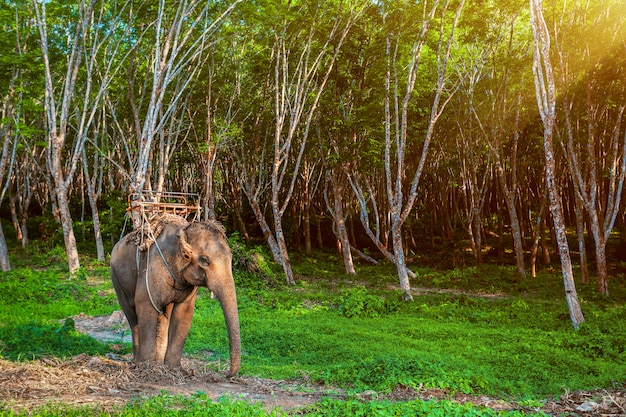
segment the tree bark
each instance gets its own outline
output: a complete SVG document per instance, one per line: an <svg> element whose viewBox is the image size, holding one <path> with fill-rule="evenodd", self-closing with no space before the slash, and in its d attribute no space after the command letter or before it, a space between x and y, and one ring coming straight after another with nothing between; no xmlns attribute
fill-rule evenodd
<svg viewBox="0 0 626 417"><path fill-rule="evenodd" d="M1 223L0 225L0 269L5 272L10 271L11 269L8 250Z"/></svg>
<svg viewBox="0 0 626 417"><path fill-rule="evenodd" d="M584 206L582 199L578 193L576 193L575 200L575 208L576 222L579 256L579 261L581 273L582 283L587 284L589 280L589 277L585 237Z"/></svg>
<svg viewBox="0 0 626 417"><path fill-rule="evenodd" d="M515 196L514 191L510 190L506 182L503 167L498 159L495 164L496 172L501 190L502 190L509 216L515 254L518 276L525 279L526 275L524 257L524 251L522 235L520 223L517 213L517 208L515 204Z"/></svg>
<svg viewBox="0 0 626 417"><path fill-rule="evenodd" d="M105 262L105 254L101 230L100 224L100 220L97 203L98 199L94 187L89 171L87 157L85 149L83 147L83 166L88 198L92 214L92 218L94 231L94 237L96 245L97 259L101 262Z"/></svg>
<svg viewBox="0 0 626 417"><path fill-rule="evenodd" d="M287 284L295 284L283 231L282 220L286 209L293 196L294 188L299 175L313 117L317 111L320 99L336 62L344 41L348 33L363 9L358 7L349 11L346 20L337 18L323 44L318 45L314 37L317 31L317 21L313 23L311 30L306 33L306 39L292 39L287 35L290 22L285 19L276 34L273 49L274 61L274 143L270 177L271 191L270 204L272 214L275 238L280 251ZM296 62L290 62L290 56L297 53ZM301 50L295 50L296 44ZM297 148L297 153L291 150ZM331 41L335 42L331 48Z"/></svg>
<svg viewBox="0 0 626 417"><path fill-rule="evenodd" d="M534 39L533 70L538 107L544 126L544 149L546 182L550 200L550 210L553 218L554 226L560 257L566 299L573 327L577 329L584 320L577 294L574 280L571 260L563 216L562 206L556 180L556 166L553 145L553 135L556 117L555 115L556 97L554 77L550 57L550 38L547 26L543 17L542 0L530 0L531 23Z"/></svg>
<svg viewBox="0 0 626 417"><path fill-rule="evenodd" d="M69 121L71 103L75 94L76 80L81 67L87 32L92 20L95 0L90 0L89 4L80 4L81 19L75 27L73 42L68 59L61 105L59 110L55 98L55 92L49 58L47 31L46 4L33 1L39 28L42 55L44 63L45 87L45 99L44 104L47 121L48 151L48 158L47 162L54 185L53 191L54 195L53 201L57 203L58 217L61 223L70 274L74 274L79 269L80 265L68 199L68 191L71 180L75 171L82 144L78 143L70 159L70 168L66 174L62 161ZM78 132L80 142L84 132ZM91 90L88 85L87 91Z"/></svg>
<svg viewBox="0 0 626 417"><path fill-rule="evenodd" d="M328 170L326 176L327 184L330 184L332 196L332 204L329 203L325 192L325 196L330 211L332 215L334 225L333 230L337 238L342 255L344 264L345 272L349 274L356 274L351 251L351 247L346 226L346 221L343 209L343 188L341 176L336 174L334 170Z"/></svg>

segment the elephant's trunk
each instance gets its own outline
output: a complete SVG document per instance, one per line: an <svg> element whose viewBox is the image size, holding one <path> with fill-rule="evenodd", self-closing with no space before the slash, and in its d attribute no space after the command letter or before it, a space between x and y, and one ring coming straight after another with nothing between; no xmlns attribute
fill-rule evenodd
<svg viewBox="0 0 626 417"><path fill-rule="evenodd" d="M231 288L223 288L215 293L221 305L225 319L229 339L231 367L228 376L232 377L239 371L241 358L241 350L240 331L237 302L234 282Z"/></svg>

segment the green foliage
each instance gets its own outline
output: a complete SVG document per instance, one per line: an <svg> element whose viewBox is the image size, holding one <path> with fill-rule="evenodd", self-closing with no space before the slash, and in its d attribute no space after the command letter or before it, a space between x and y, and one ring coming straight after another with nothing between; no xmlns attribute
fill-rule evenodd
<svg viewBox="0 0 626 417"><path fill-rule="evenodd" d="M498 411L484 407L475 406L470 403L461 404L448 400L418 400L403 402L379 401L364 402L356 399L344 401L327 399L308 407L302 415L313 417L375 416L455 416L462 417L466 416L479 417L505 416L509 417L528 416L546 416L542 413L525 413L521 411Z"/></svg>
<svg viewBox="0 0 626 417"><path fill-rule="evenodd" d="M399 309L401 302L401 292L392 292L386 297L378 296L370 294L364 286L358 286L343 291L339 299L339 310L341 314L347 317L368 317L372 318L379 317L395 312Z"/></svg>
<svg viewBox="0 0 626 417"><path fill-rule="evenodd" d="M62 415L72 417L87 416L102 416L131 417L148 415L165 417L188 416L237 417L278 417L287 415L279 409L267 411L259 404L251 404L239 399L224 397L213 402L205 393L199 392L189 397L180 395L174 396L164 393L158 396L139 399L129 403L122 407L115 407L111 410L93 406L79 407L60 404L48 405L37 409L32 412L26 412L14 413L0 403L0 417L12 417L36 415L42 417L50 417Z"/></svg>
<svg viewBox="0 0 626 417"><path fill-rule="evenodd" d="M413 302L401 302L397 291L390 288L396 281L394 268L381 265L375 267L359 266L358 282L328 260L328 254L317 254L309 260L298 260L294 267L299 277L296 287L277 286L270 280L277 276L268 262L262 263L259 272L236 268L242 342L242 373L270 378L297 379L345 388L351 394L366 391L391 392L399 387L425 388L534 401L561 394L565 390L609 388L626 380L626 354L623 341L626 337L626 308L618 290L612 299L587 297L582 302L587 320L577 332L571 329L558 273L545 272L537 278L520 283L508 267L489 266L450 271L420 268L415 285L421 287ZM67 318L82 312L91 315L106 314L119 308L110 284L107 267L95 265L82 269L79 278L68 278L66 270L42 266L58 264L59 249L42 254L29 254L40 270L22 267L0 275L0 302L7 308L0 310L0 356L14 361L51 356L65 357L84 352L95 355L105 354L111 347L77 333ZM219 302L200 289L194 320L185 348L186 354L206 359L216 367L227 362L229 351L227 333ZM308 408L302 415L373 415L418 414L423 409L423 415L499 415L491 410L443 402L397 403L329 400ZM255 415L246 403L218 401L220 406L204 404L201 395L185 399L165 395L120 409L120 413L150 414L160 404L164 414L215 407L214 415ZM234 239L234 257L241 266L250 260L252 251Z"/></svg>
<svg viewBox="0 0 626 417"><path fill-rule="evenodd" d="M11 360L30 360L50 356L64 358L71 357L83 353L91 355L104 355L112 350L109 346L90 337L77 332L72 319L66 319L62 324L43 324L34 320L23 325L5 326L0 326L0 357Z"/></svg>
<svg viewBox="0 0 626 417"><path fill-rule="evenodd" d="M418 416L501 417L546 416L542 413L517 411L495 410L470 403L460 404L450 400L415 400L404 402L378 401L365 402L357 399L339 400L327 398L315 404L307 406L298 411L287 413L278 408L268 410L258 403L252 404L236 398L224 397L214 401L201 392L188 397L178 395L174 396L166 394L134 401L122 407L106 410L94 406L76 407L57 404L38 408L31 413L27 412L15 413L0 405L0 417L17 417L35 415L42 417L62 416L101 416L130 417L141 415L152 415L164 417L186 416L239 417L280 417L295 415L306 417L399 416Z"/></svg>
<svg viewBox="0 0 626 417"><path fill-rule="evenodd" d="M0 303L7 308L0 309L0 356L12 360L40 358L46 356L66 357L81 353L104 354L110 351L109 346L77 332L70 317L85 312L92 315L106 314L119 307L108 276L108 267L95 266L90 269L82 268L75 278L68 278L67 262L63 260L64 251L58 247L44 254L32 253L28 255L31 265L46 269L36 270L25 267L18 268L0 275Z"/></svg>
<svg viewBox="0 0 626 417"><path fill-rule="evenodd" d="M266 252L263 248L258 246L250 248L242 241L238 233L236 232L230 235L228 239L232 254L233 273L237 287L240 287L259 290L271 288L277 285L275 273L268 262Z"/></svg>
<svg viewBox="0 0 626 417"><path fill-rule="evenodd" d="M39 271L26 268L19 268L0 276L0 302L7 307L0 314L3 323L11 322L21 318L40 320L60 319L83 312L90 312L90 314L103 314L110 311L117 306L117 301L108 278L108 268L87 270L80 270L82 278L67 279L67 272L62 270L56 271L54 269Z"/></svg>

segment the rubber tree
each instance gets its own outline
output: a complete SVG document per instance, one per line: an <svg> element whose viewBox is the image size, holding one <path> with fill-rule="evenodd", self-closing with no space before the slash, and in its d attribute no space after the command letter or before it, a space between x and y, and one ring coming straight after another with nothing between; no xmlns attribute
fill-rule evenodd
<svg viewBox="0 0 626 417"><path fill-rule="evenodd" d="M402 233L404 224L412 210L418 195L418 189L437 122L452 95L445 91L451 86L448 68L455 32L465 1L436 1L418 6L410 10L395 10L388 20L383 10L383 26L389 29L385 37L387 67L384 79L384 149L383 153L384 165L385 196L390 222L392 249L391 259L397 270L400 288L405 300L413 300L409 279L410 271L407 267ZM432 87L433 92L421 140L413 137L413 129L410 122L415 116L412 111L416 83L421 75L420 71L429 35L434 35L437 40L432 46L437 62L431 68L436 72ZM368 221L366 190L353 180L353 189L359 201L362 224L370 237L375 236ZM408 152L417 155L417 163L411 167L407 162ZM383 254L388 253L380 241L373 241ZM409 51L405 54L403 50L408 37ZM410 178L408 187L404 178ZM394 27L394 21L402 22ZM433 34L431 25L435 28Z"/></svg>
<svg viewBox="0 0 626 417"><path fill-rule="evenodd" d="M522 210L519 197L518 168L521 120L527 94L524 66L527 54L527 37L520 34L519 26L525 23L519 18L520 12L513 4L491 3L491 7L473 11L471 19L481 19L487 23L484 31L472 31L472 36L480 36L480 41L467 45L465 54L456 61L456 68L463 80L460 94L463 98L458 105L469 113L471 119L464 124L469 131L465 136L470 136L473 127L481 137L480 143L485 146L488 157L482 157L492 161L495 180L506 208L510 224L518 275L522 278L526 277L524 258L524 250L520 215ZM469 165L480 166L480 158L474 161Z"/></svg>
<svg viewBox="0 0 626 417"><path fill-rule="evenodd" d="M584 251L583 214L579 207L583 207L587 214L589 228L594 241L596 268L596 291L608 297L608 271L606 255L606 245L619 211L626 172L626 136L623 119L626 106L626 87L621 76L626 62L623 57L626 50L623 40L626 35L626 19L621 2L608 1L600 5L584 2L569 3L560 14L555 46L560 77L557 81L562 91L564 125L562 129L569 170L572 174L578 218L579 245ZM568 39L576 39L575 44Z"/></svg>
<svg viewBox="0 0 626 417"><path fill-rule="evenodd" d="M560 257L566 299L570 316L573 326L577 329L584 320L576 290L573 274L572 265L563 214L562 204L556 178L556 167L553 140L556 118L556 88L554 74L550 56L550 35L543 14L542 0L530 0L531 24L534 39L533 48L533 61L532 65L538 109L544 126L544 136L545 176L549 196L550 206Z"/></svg>
<svg viewBox="0 0 626 417"><path fill-rule="evenodd" d="M96 0L92 0L88 3L82 1L77 4L76 22L73 28L73 35L68 38L69 45L67 45L69 52L66 62L65 73L55 73L50 58L51 53L48 35L48 19L46 2L32 1L39 29L41 51L44 64L45 90L44 101L48 147L47 158L47 165L54 184L53 194L58 212L57 214L61 224L70 273L76 272L80 266L69 203L69 187L75 173L81 153L83 144L80 133L70 152L69 167L65 166L66 151L65 146L68 139L73 108L72 104L76 94L78 73L83 67L83 59L86 48L87 36L92 23L94 9L96 4ZM56 96L57 87L55 80L60 80L61 88L60 96Z"/></svg>
<svg viewBox="0 0 626 417"><path fill-rule="evenodd" d="M22 105L28 90L24 71L29 54L32 58L30 45L35 26L26 5L18 2L9 4L3 4L3 12L0 16L0 27L3 31L3 36L0 42L0 54L3 58L0 68L0 72L7 77L0 87L0 202L2 202L9 189L11 208L15 201L15 176L16 154L22 138L28 127L24 122ZM5 271L11 270L8 250L3 229L0 224L0 270ZM18 224L15 231L19 239L21 230Z"/></svg>
<svg viewBox="0 0 626 417"><path fill-rule="evenodd" d="M183 108L190 87L196 80L202 66L204 56L210 45L210 41L224 20L242 0L235 0L222 10L215 11L212 3L187 0L178 2L160 0L154 8L150 2L140 3L134 11L132 25L136 25L137 34L132 41L133 48L128 69L128 104L131 111L130 120L124 121L128 114L118 114L111 99L110 111L118 121L117 130L123 140L129 167L126 171L130 191L141 199L143 189L151 187L155 153L160 156L161 170L157 169L156 177L165 178L167 151L160 148L155 152L155 140L163 147L172 146L168 141L168 127L176 124L175 118ZM141 216L133 215L133 221L136 227L142 222ZM138 79L146 79L146 85L136 83Z"/></svg>
<svg viewBox="0 0 626 417"><path fill-rule="evenodd" d="M271 17L271 33L273 38L267 45L271 59L272 71L266 73L268 79L260 81L263 90L269 92L267 110L271 111L272 123L261 135L265 137L260 157L258 152L250 157L249 161L259 161L253 166L247 164L242 169L245 184L244 191L271 250L275 262L282 264L287 284L295 284L283 224L283 218L287 208L292 201L302 166L311 128L317 114L319 103L347 35L363 11L364 5L359 2L347 6L339 1L322 3L282 4L278 10L280 18ZM261 208L261 194L266 188L269 194L267 201L271 215L269 222ZM259 143L254 136L251 141ZM273 6L268 10L273 13Z"/></svg>

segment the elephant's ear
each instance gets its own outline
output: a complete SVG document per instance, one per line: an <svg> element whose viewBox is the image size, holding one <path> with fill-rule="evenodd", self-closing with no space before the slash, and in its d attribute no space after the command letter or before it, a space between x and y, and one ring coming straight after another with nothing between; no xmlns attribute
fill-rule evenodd
<svg viewBox="0 0 626 417"><path fill-rule="evenodd" d="M184 230L180 230L177 235L178 235L179 240L181 247L181 253L183 257L186 261L190 261L192 258L193 254L193 250L191 245L187 242L186 238L186 234Z"/></svg>

